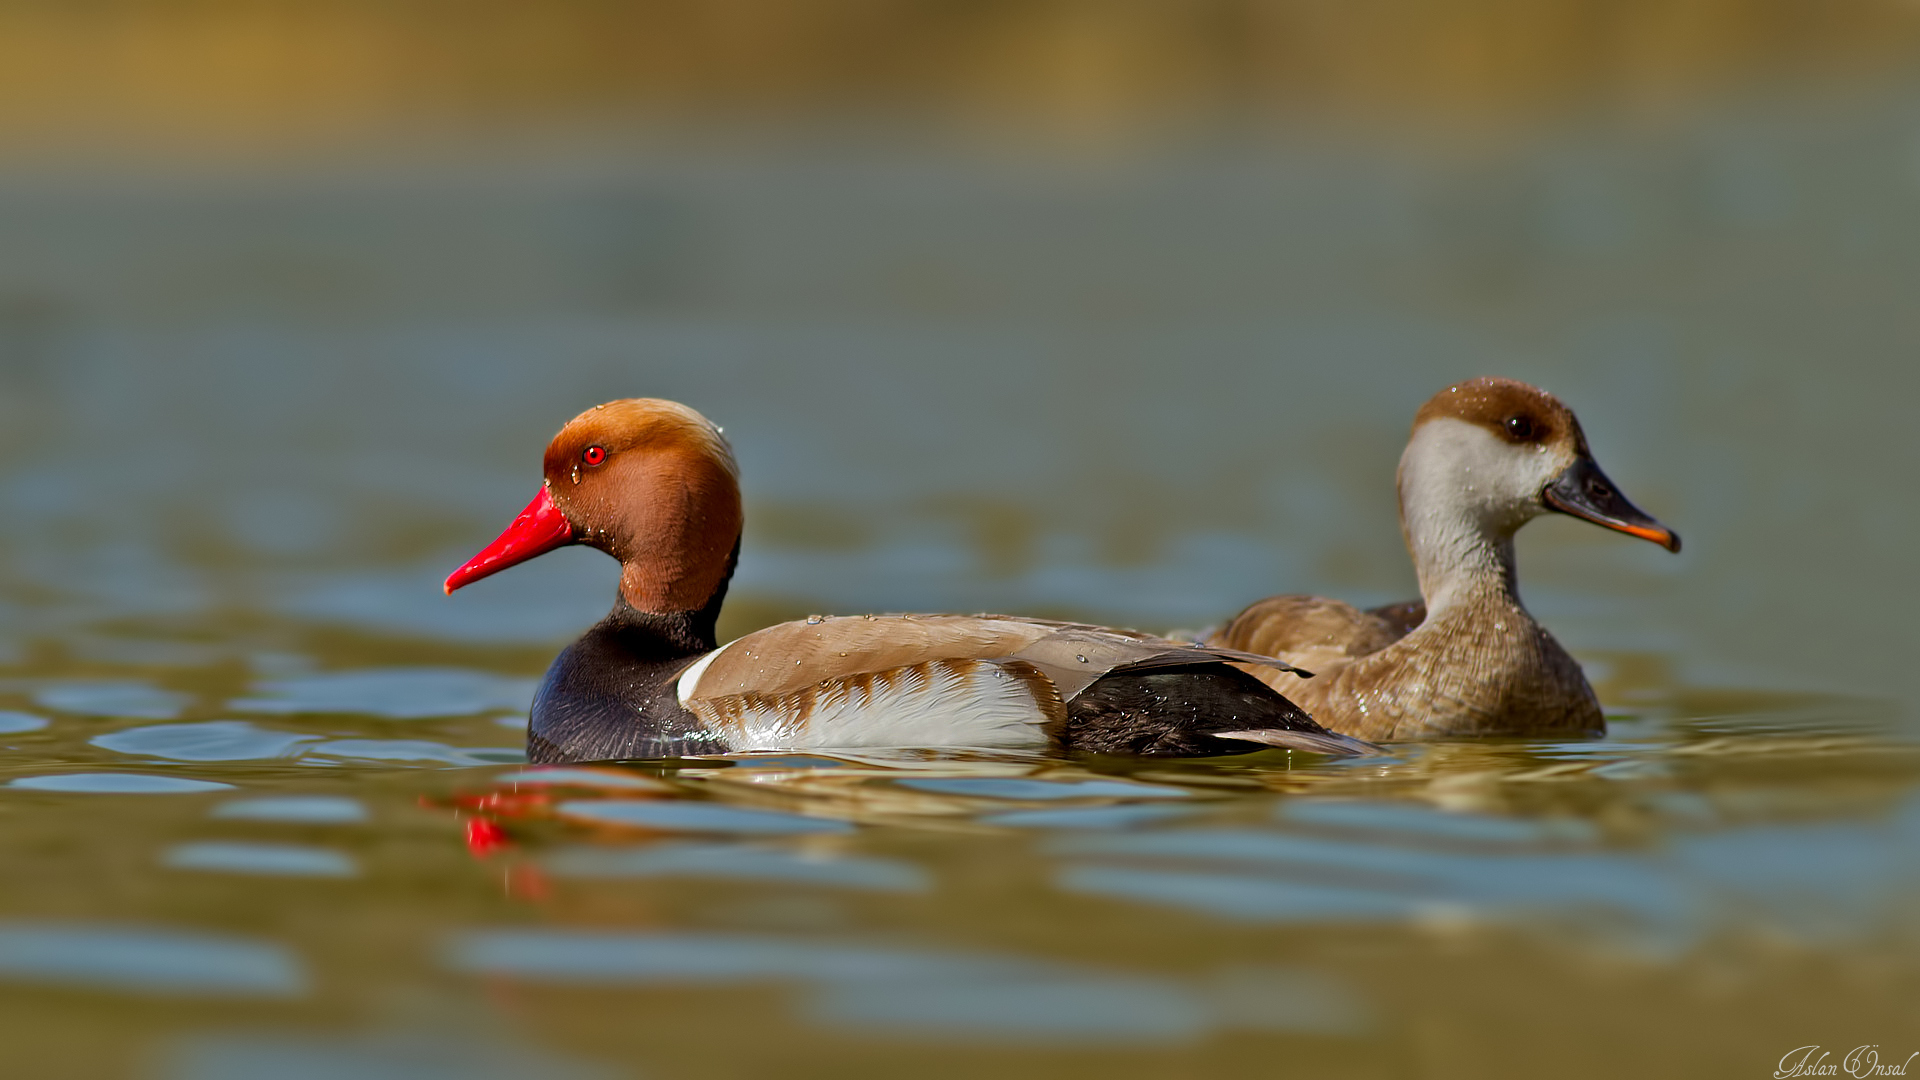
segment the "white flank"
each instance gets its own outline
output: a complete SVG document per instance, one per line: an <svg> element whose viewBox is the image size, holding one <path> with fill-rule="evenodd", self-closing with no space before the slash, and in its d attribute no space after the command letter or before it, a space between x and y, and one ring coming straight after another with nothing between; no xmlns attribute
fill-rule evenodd
<svg viewBox="0 0 1920 1080"><path fill-rule="evenodd" d="M688 667L676 681L676 697L683 708L691 708L690 704L699 679L718 656L734 643L730 643L707 654Z"/></svg>
<svg viewBox="0 0 1920 1080"><path fill-rule="evenodd" d="M691 702L686 706L727 738L734 752L869 747L934 747L1028 748L1045 746L1044 713L1027 682L992 664L969 661L935 661L897 670L890 681L871 680L864 685L836 683L818 691L810 716L799 717L803 694L770 699L725 698Z"/></svg>

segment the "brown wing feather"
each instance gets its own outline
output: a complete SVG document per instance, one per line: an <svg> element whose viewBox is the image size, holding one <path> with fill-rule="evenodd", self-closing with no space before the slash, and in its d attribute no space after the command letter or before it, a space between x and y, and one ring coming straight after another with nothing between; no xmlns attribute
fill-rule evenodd
<svg viewBox="0 0 1920 1080"><path fill-rule="evenodd" d="M1104 675L1117 671L1135 671L1188 666L1211 662L1242 662L1296 670L1271 658L1234 650L1133 635L1124 636L1095 629L1075 627L1054 632L1009 657L1030 663L1053 681L1064 700L1070 700Z"/></svg>
<svg viewBox="0 0 1920 1080"><path fill-rule="evenodd" d="M1405 604L1364 612L1340 601L1310 596L1275 596L1252 604L1211 637L1208 643L1277 658L1323 673L1389 646L1410 632L1424 616L1424 607ZM1410 614L1413 607L1419 607L1419 618Z"/></svg>
<svg viewBox="0 0 1920 1080"><path fill-rule="evenodd" d="M746 635L721 648L697 679L691 697L702 698L750 694L773 698L826 680L909 667L937 660L984 659L1011 655L1055 630L1043 624L948 615L890 615L886 616L818 617L779 624Z"/></svg>
<svg viewBox="0 0 1920 1080"><path fill-rule="evenodd" d="M1419 600L1410 600L1369 609L1366 613L1379 619L1390 631L1395 633L1395 641L1419 627L1426 619L1427 611L1425 603Z"/></svg>
<svg viewBox="0 0 1920 1080"><path fill-rule="evenodd" d="M1210 732L1214 737L1337 756L1374 756L1388 753L1384 749L1368 742L1333 732L1313 732L1284 729L1258 729L1260 730Z"/></svg>
<svg viewBox="0 0 1920 1080"><path fill-rule="evenodd" d="M1274 660L1231 649L1178 642L1130 631L1007 616L891 615L851 617L818 617L781 624L741 637L718 652L696 678L690 697L700 699L747 694L775 697L823 682L943 660L1020 661L1031 665L1054 683L1062 700L1069 700L1094 681L1111 672L1229 661L1273 665Z"/></svg>

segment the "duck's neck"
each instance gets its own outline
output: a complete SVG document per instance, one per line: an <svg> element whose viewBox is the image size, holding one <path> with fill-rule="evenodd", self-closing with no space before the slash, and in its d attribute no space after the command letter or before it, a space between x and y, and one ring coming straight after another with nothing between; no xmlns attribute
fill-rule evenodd
<svg viewBox="0 0 1920 1080"><path fill-rule="evenodd" d="M642 635L664 650L688 655L709 652L717 647L717 622L739 554L739 543L737 539L717 585L705 604L697 610L656 610L657 606L635 601L648 594L633 582L646 579L648 575L630 563L623 570L620 589L608 621L617 624L623 632Z"/></svg>
<svg viewBox="0 0 1920 1080"><path fill-rule="evenodd" d="M1444 487L1407 482L1410 477L1403 471L1401 490L1402 523L1407 545L1413 559L1429 617L1470 606L1505 605L1522 609L1517 587L1513 538L1517 524L1491 523Z"/></svg>
<svg viewBox="0 0 1920 1080"><path fill-rule="evenodd" d="M1521 608L1517 587L1512 535L1496 537L1448 531L1436 537L1433 533L1415 534L1410 528L1408 537L1429 617L1465 607L1498 604Z"/></svg>

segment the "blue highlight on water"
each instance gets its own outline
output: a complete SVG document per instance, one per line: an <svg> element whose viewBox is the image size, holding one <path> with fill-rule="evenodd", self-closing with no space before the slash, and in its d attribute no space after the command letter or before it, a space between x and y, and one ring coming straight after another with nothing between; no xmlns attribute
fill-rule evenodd
<svg viewBox="0 0 1920 1080"><path fill-rule="evenodd" d="M1192 793L1185 789L1163 785L1109 780L1057 780L993 777L960 777L956 778L912 778L895 781L899 786L943 794L1014 800L1047 800L1091 798L1176 799L1190 797Z"/></svg>
<svg viewBox="0 0 1920 1080"><path fill-rule="evenodd" d="M178 717L190 699L186 695L157 688L147 683L115 680L82 681L43 686L33 694L35 703L49 709L86 716L164 720Z"/></svg>
<svg viewBox="0 0 1920 1080"><path fill-rule="evenodd" d="M1068 892L1181 909L1208 917L1254 922L1544 925L1639 955L1672 957L1716 934L1741 927L1810 944L1859 941L1897 926L1905 916L1899 898L1920 889L1920 798L1911 798L1881 826L1808 824L1702 829L1670 838L1662 848L1646 851L1604 846L1585 823L1458 814L1408 802L1289 800L1276 816L1288 828L1206 827L1053 837L1046 848L1063 861L1055 883Z"/></svg>
<svg viewBox="0 0 1920 1080"><path fill-rule="evenodd" d="M218 819L244 820L309 825L340 825L364 823L371 819L367 809L359 800L338 796L310 795L287 795L283 796L262 796L228 801L215 808L211 816Z"/></svg>
<svg viewBox="0 0 1920 1080"><path fill-rule="evenodd" d="M239 711L285 715L352 714L398 720L412 720L469 715L506 709L524 713L530 708L536 680L510 678L469 669L408 667L354 670L263 681L255 686L257 696L233 700L228 706Z"/></svg>
<svg viewBox="0 0 1920 1080"><path fill-rule="evenodd" d="M517 747L464 748L427 740L363 739L342 739L318 744L308 752L313 755L363 762L430 763L451 766L474 766L524 763L525 751Z"/></svg>
<svg viewBox="0 0 1920 1080"><path fill-rule="evenodd" d="M722 986L787 983L802 989L798 1012L816 1024L873 1034L892 1033L1019 1043L1146 1045L1189 1042L1232 1026L1343 1035L1359 1033L1369 1025L1368 1011L1354 992L1331 976L1304 969L1226 969L1195 980L1179 980L1015 955L847 940L835 941L748 934L550 930L484 930L455 935L442 953L448 968L471 975L597 987Z"/></svg>
<svg viewBox="0 0 1920 1080"><path fill-rule="evenodd" d="M217 720L194 723L166 724L126 729L95 737L90 742L94 746L119 753L159 757L177 761L245 761L297 756L312 745L323 740L321 736L261 729L245 720Z"/></svg>
<svg viewBox="0 0 1920 1080"><path fill-rule="evenodd" d="M540 785L581 787L585 788L643 790L669 792L675 790L663 781L610 767L586 768L560 767L543 767L496 775L492 782L498 786Z"/></svg>
<svg viewBox="0 0 1920 1080"><path fill-rule="evenodd" d="M50 722L45 718L28 713L13 711L0 711L0 735L25 733L45 729Z"/></svg>
<svg viewBox="0 0 1920 1080"><path fill-rule="evenodd" d="M922 893L932 888L932 876L916 865L902 861L869 857L825 855L737 843L674 842L622 848L578 847L564 849L546 858L545 864L556 876L591 879L685 878L817 886L889 893Z"/></svg>
<svg viewBox="0 0 1920 1080"><path fill-rule="evenodd" d="M202 841L177 845L166 852L162 864L171 869L222 872L273 877L350 878L359 875L355 862L347 855L327 849L291 844L227 841Z"/></svg>
<svg viewBox="0 0 1920 1080"><path fill-rule="evenodd" d="M1016 811L988 815L979 819L986 824L1028 829L1085 830L1117 830L1161 822L1190 814L1189 807L1161 804L1134 805L1116 804L1112 805Z"/></svg>
<svg viewBox="0 0 1920 1080"><path fill-rule="evenodd" d="M241 937L155 927L98 924L0 922L0 980L169 997L295 997L305 993L309 981L299 960L284 946Z"/></svg>
<svg viewBox="0 0 1920 1080"><path fill-rule="evenodd" d="M632 1075L625 1070L578 1061L567 1055L469 1036L457 1038L421 1032L390 1032L324 1037L302 1032L205 1032L179 1039L163 1053L156 1080L614 1080Z"/></svg>
<svg viewBox="0 0 1920 1080"><path fill-rule="evenodd" d="M90 744L113 752L191 762L224 762L302 759L321 764L327 759L428 763L449 766L469 766L523 763L524 751L517 747L461 748L437 741L416 739L328 739L324 736L265 729L245 720L216 720L129 728L95 737Z"/></svg>
<svg viewBox="0 0 1920 1080"><path fill-rule="evenodd" d="M87 794L194 794L233 789L234 785L180 777L135 773L101 772L52 774L17 778L6 785L13 789L47 792Z"/></svg>
<svg viewBox="0 0 1920 1080"><path fill-rule="evenodd" d="M665 831L749 835L829 834L853 832L854 826L846 821L806 817L772 811L741 808L719 803L655 800L609 800L573 800L560 803L555 810L561 816L599 824L622 825Z"/></svg>
<svg viewBox="0 0 1920 1080"><path fill-rule="evenodd" d="M1284 800L1276 809L1277 820L1287 824L1358 830L1378 835L1395 834L1410 840L1458 841L1467 843L1536 845L1555 838L1588 843L1597 838L1592 824L1584 820L1501 817L1487 814L1444 811L1422 803L1373 799L1314 798Z"/></svg>

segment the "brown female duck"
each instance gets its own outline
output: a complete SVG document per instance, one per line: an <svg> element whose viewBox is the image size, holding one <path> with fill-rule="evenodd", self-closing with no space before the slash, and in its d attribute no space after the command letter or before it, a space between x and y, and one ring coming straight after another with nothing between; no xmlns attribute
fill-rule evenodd
<svg viewBox="0 0 1920 1080"><path fill-rule="evenodd" d="M1680 536L1634 507L1599 470L1574 414L1551 394L1512 379L1481 378L1444 389L1419 409L1397 474L1403 532L1417 569L1423 600L1366 611L1319 596L1277 596L1252 604L1208 640L1210 644L1278 657L1318 673L1310 682L1274 668L1253 671L1333 730L1369 739L1401 739L1440 735L1603 732L1603 713L1578 664L1524 608L1517 592L1513 536L1522 525L1545 512L1563 512L1679 551Z"/></svg>
<svg viewBox="0 0 1920 1080"><path fill-rule="evenodd" d="M535 694L527 752L535 762L569 762L753 751L896 746L1023 747L1149 755L1237 753L1269 744L1326 753L1366 753L1368 744L1325 731L1286 698L1228 662L1275 663L1243 651L1175 642L1127 631L1003 616L903 615L810 619L776 625L717 647L715 624L737 556L743 520L734 455L718 429L694 410L670 401L634 398L601 405L570 421L547 447L542 491L500 537L446 580L447 592L563 545L584 544L607 552L622 564L613 612L559 655Z"/></svg>

